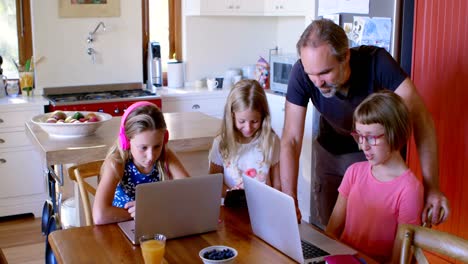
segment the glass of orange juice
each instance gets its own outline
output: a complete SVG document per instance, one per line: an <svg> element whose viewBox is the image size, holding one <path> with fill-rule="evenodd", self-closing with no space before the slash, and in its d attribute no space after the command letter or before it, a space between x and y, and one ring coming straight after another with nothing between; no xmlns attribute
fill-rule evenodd
<svg viewBox="0 0 468 264"><path fill-rule="evenodd" d="M142 252L143 257L145 264L159 264L163 263L163 259L165 250L166 237L161 234L154 234L152 235L144 235L139 238L140 245Z"/></svg>

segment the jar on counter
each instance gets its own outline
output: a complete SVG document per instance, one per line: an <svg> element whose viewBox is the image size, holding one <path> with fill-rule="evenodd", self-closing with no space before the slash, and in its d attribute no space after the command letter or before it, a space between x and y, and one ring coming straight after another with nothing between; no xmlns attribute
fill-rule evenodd
<svg viewBox="0 0 468 264"><path fill-rule="evenodd" d="M12 80L7 80L5 90L6 88L6 94L11 97L15 97L19 95L20 93L19 80L17 79L10 79Z"/></svg>

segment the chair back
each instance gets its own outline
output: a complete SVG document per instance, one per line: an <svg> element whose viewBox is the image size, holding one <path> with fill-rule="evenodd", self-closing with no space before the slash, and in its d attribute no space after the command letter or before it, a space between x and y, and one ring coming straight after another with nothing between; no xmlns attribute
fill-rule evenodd
<svg viewBox="0 0 468 264"><path fill-rule="evenodd" d="M8 262L1 248L0 249L0 264L7 264Z"/></svg>
<svg viewBox="0 0 468 264"><path fill-rule="evenodd" d="M396 235L393 254L393 259L394 261L399 259L399 264L407 264L411 263L413 254L418 263L429 263L424 255L423 250L436 253L447 256L451 258L465 262L468 262L468 240L463 239L454 235L444 232L435 230L425 227L408 224L400 224Z"/></svg>
<svg viewBox="0 0 468 264"><path fill-rule="evenodd" d="M78 164L73 166L68 169L68 173L71 180L76 181L78 184L81 199L84 210L86 225L93 225L92 211L89 194L95 196L96 192L96 188L87 182L86 179L93 177L97 177L97 182L99 182L100 170L104 160L96 160L98 161L87 162L89 163Z"/></svg>

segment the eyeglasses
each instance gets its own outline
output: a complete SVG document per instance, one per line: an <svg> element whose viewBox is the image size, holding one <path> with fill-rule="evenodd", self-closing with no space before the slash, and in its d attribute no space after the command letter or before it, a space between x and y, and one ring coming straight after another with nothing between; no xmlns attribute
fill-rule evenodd
<svg viewBox="0 0 468 264"><path fill-rule="evenodd" d="M369 145L376 146L377 144L377 139L378 139L384 136L385 134L378 135L378 136L367 135L362 135L354 131L350 133L354 139L358 144L363 144L364 142L364 138Z"/></svg>

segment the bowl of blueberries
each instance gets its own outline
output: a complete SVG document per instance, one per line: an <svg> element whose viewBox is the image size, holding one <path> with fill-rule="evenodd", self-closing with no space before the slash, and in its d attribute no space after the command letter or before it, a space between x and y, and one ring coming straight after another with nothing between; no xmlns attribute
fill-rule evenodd
<svg viewBox="0 0 468 264"><path fill-rule="evenodd" d="M202 260L204 264L224 264L233 263L235 258L237 257L238 253L236 249L226 246L220 245L218 245L214 246L206 247L199 252L199 255Z"/></svg>

